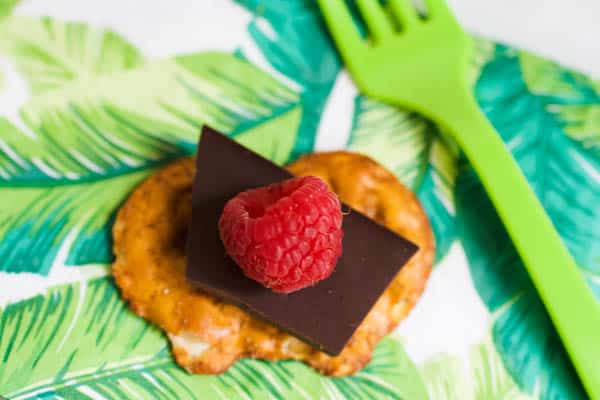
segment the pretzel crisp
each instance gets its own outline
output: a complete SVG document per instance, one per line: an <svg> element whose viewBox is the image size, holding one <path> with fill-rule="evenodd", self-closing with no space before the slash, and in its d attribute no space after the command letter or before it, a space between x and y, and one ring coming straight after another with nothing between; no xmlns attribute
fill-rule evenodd
<svg viewBox="0 0 600 400"><path fill-rule="evenodd" d="M293 359L302 361L326 375L339 376L352 374L368 363L376 343L396 327L412 308L423 291L434 260L434 240L428 220L416 197L387 170L366 156L348 152L331 152L306 155L287 167L295 175L313 175L324 179L344 202L418 244L419 250L401 270L380 298L341 353L333 358L269 324L252 317L244 311L191 287L185 280L185 243L191 211L191 191L195 168L194 160L189 158L176 161L150 177L136 189L119 211L113 230L115 259L113 273L122 295L136 314L157 325L168 334L176 362L191 373L214 374L221 373L243 356L271 360Z"/></svg>

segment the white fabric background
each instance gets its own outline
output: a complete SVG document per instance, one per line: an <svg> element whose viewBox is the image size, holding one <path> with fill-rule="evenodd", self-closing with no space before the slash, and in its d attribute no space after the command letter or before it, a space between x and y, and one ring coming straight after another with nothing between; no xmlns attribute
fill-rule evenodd
<svg viewBox="0 0 600 400"><path fill-rule="evenodd" d="M460 21L467 30L495 40L533 51L600 79L600 0L447 0ZM81 17L83 10L86 16L94 16L99 24L110 22L113 26L115 19L123 19L125 29L134 33L146 32L151 24L147 19L160 19L163 29L168 26L174 30L185 31L190 35L190 43L197 45L198 41L206 40L219 41L218 37L204 38L193 35L199 22L206 24L219 24L222 20L208 20L202 16L208 4L216 14L233 15L229 2L210 0L191 2L183 0L172 0L168 2L157 0L144 1L141 11L141 0L124 0L120 2L119 13L113 13L107 21L106 6L102 1L79 1L75 7L72 2L62 0L46 1L43 5L31 0L23 0L19 9L28 10L32 4L38 13L43 10L42 14L53 15L60 11L61 16ZM181 43L178 50L173 48L173 43L169 43L169 50L181 52L186 49L186 43ZM188 10L183 21L179 12L182 8ZM156 51L158 46L153 46L154 53L162 53ZM147 32L156 37L158 32ZM132 29L127 29L128 23ZM134 29L142 27L146 29Z"/></svg>

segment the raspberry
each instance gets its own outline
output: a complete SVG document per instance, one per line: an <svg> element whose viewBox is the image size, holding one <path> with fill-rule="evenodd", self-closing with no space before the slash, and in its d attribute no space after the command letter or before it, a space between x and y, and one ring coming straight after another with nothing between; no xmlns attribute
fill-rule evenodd
<svg viewBox="0 0 600 400"><path fill-rule="evenodd" d="M228 201L219 220L219 232L227 252L241 268L246 276L277 292L289 293L311 285L331 275L342 250L342 218L340 201L321 179L310 176L291 179L264 187L245 191Z"/></svg>

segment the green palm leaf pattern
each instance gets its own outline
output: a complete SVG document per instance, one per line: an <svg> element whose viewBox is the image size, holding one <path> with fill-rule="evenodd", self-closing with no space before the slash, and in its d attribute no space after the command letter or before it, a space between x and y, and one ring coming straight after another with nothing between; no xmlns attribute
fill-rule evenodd
<svg viewBox="0 0 600 400"><path fill-rule="evenodd" d="M577 75L556 67L544 70L536 60L499 46L495 60L486 66L477 87L477 96L484 110L513 153L564 240L578 262L591 287L599 296L600 256L600 210L594 205L600 203L600 159L592 149L563 131L564 123L555 112L557 105L587 103L595 96L593 87L580 80ZM461 222L460 233L469 260L472 277L479 294L494 316L492 332L494 341L505 366L518 384L529 393L538 393L542 399L567 398L572 399L585 397L556 333L516 252L480 184L471 172L459 176L457 187L457 214ZM531 70L537 71L532 82Z"/></svg>
<svg viewBox="0 0 600 400"><path fill-rule="evenodd" d="M328 395L334 399L342 399L355 400L383 398L393 400L400 400L404 399L419 400L428 398L425 386L420 377L417 368L413 365L408 356L395 339L385 339L375 350L372 361L364 368L353 376L338 378L322 378L322 382ZM384 377L395 377L402 380L389 380ZM396 346L388 345L392 343Z"/></svg>
<svg viewBox="0 0 600 400"><path fill-rule="evenodd" d="M356 97L354 122L348 146L352 150L369 155L392 171L401 181L418 194L432 222L437 244L437 259L442 258L455 238L454 205L453 195L454 183L457 174L456 161L456 153L440 136L435 126L417 114L405 111L365 97Z"/></svg>
<svg viewBox="0 0 600 400"><path fill-rule="evenodd" d="M10 14L15 6L19 3L19 0L0 0L0 20L4 18ZM0 70L0 94L3 90L5 85L4 86L4 81L5 77L4 76L2 70Z"/></svg>
<svg viewBox="0 0 600 400"><path fill-rule="evenodd" d="M567 135L580 142L586 148L592 148L596 154L600 154L600 83L595 82L588 77L576 72L564 69L552 62L525 53L522 57L522 65L523 77L531 91L543 96L548 100L547 110L555 115L562 125L564 131Z"/></svg>
<svg viewBox="0 0 600 400"><path fill-rule="evenodd" d="M355 99L355 118L349 142L348 149L371 155L391 171L406 185L414 190L420 186L426 171L431 143L435 134L433 126L427 121L415 113L408 112L366 97L360 96Z"/></svg>
<svg viewBox="0 0 600 400"><path fill-rule="evenodd" d="M19 0L1 0L0 3L0 18L1 18L10 14L15 6L21 1Z"/></svg>
<svg viewBox="0 0 600 400"><path fill-rule="evenodd" d="M494 58L495 49L496 45L492 42L488 40L476 37L473 37L473 53L471 57L470 66L470 81L473 85L476 83L480 76L482 69L490 60Z"/></svg>
<svg viewBox="0 0 600 400"><path fill-rule="evenodd" d="M531 55L523 55L523 76L529 88L548 99L548 111L554 114L561 123L564 131L567 135L579 142L586 148L590 148L596 155L600 155L600 84L581 74L561 68L555 64Z"/></svg>
<svg viewBox="0 0 600 400"><path fill-rule="evenodd" d="M110 229L114 213L129 191L148 175L151 170L144 170L115 177L107 181L87 182L71 185L48 187L20 187L14 188L0 187L0 194L3 204L0 214L0 235L3 239L0 245L0 265L5 270L11 272L34 272L44 275L48 273L62 245L70 248L65 264L76 265L103 261L112 259L112 243ZM109 181L110 188L105 187Z"/></svg>
<svg viewBox="0 0 600 400"><path fill-rule="evenodd" d="M600 85L588 77L580 73L566 69L555 63L528 53L521 53L519 56L521 60L521 67L522 77L531 92L548 98L549 104L592 104L597 103L599 97Z"/></svg>
<svg viewBox="0 0 600 400"><path fill-rule="evenodd" d="M581 142L584 147L593 149L598 154L600 154L600 105L562 105L555 107L555 109L563 123L565 133L574 139Z"/></svg>
<svg viewBox="0 0 600 400"><path fill-rule="evenodd" d="M49 18L9 17L0 22L0 47L4 53L14 60L18 68L28 81L32 93L36 94L63 86L66 83L74 81L88 81L96 77L139 66L143 60L137 49L117 34L108 30L91 28L85 24L72 22L66 23L57 22Z"/></svg>
<svg viewBox="0 0 600 400"><path fill-rule="evenodd" d="M238 361L227 373L218 376L192 375L182 370L173 362L166 340L159 331L131 313L121 299L111 279L100 278L94 280L50 289L45 296L40 295L8 306L0 312L0 383L0 393L11 399L57 398L78 399L98 398L113 399L139 398L176 399L190 398L227 399L234 397L250 399L295 399L336 398L329 394L332 388L345 393L368 394L371 399L422 399L425 392L415 367L407 357L398 341L389 339L382 342L374 354L373 361L361 373L349 378L326 378L300 363L290 361L273 363L251 360Z"/></svg>
<svg viewBox="0 0 600 400"><path fill-rule="evenodd" d="M256 17L248 26L249 33L264 56L275 70L292 80L301 87L301 100L304 111L300 125L299 139L296 143L292 158L313 149L315 134L328 96L332 89L341 67L341 62L327 34L315 0L289 0L284 2L275 0L234 0L254 13ZM265 20L271 25L274 35L261 29L258 21L259 17Z"/></svg>
<svg viewBox="0 0 600 400"><path fill-rule="evenodd" d="M430 399L443 400L525 400L530 397L521 393L515 383L506 371L498 354L491 340L487 340L482 343L473 346L465 357L458 355L441 354L428 361L419 368L426 383Z"/></svg>
<svg viewBox="0 0 600 400"><path fill-rule="evenodd" d="M33 272L47 275L60 245L70 245L66 264L72 265L111 261L110 230L113 213L126 196L139 181L158 166L174 159L194 152L200 127L207 124L228 133L244 144L279 163L286 163L298 139L297 130L302 114L300 96L257 68L233 56L221 53L199 53L173 59L148 62L139 67L96 78L93 82L77 80L59 88L34 96L21 107L19 121L0 118L0 127L5 134L0 139L0 196L13 202L0 211L0 232L5 238L0 245L0 270L11 272ZM66 242L67 234L75 232L71 242Z"/></svg>
<svg viewBox="0 0 600 400"><path fill-rule="evenodd" d="M4 136L0 164L0 175L12 184L36 182L40 184L100 179L134 170L143 169L193 151L201 125L205 123L235 136L271 120L299 110L299 96L255 67L232 56L221 53L201 53L168 60L151 62L137 69L97 79L91 84L87 82L75 83L61 89L34 97L21 108L21 117L30 134L22 132Z"/></svg>

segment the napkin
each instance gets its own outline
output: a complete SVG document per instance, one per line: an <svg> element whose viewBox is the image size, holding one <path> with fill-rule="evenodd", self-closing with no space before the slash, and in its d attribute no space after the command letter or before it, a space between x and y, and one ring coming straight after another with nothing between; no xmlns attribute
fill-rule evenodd
<svg viewBox="0 0 600 400"><path fill-rule="evenodd" d="M312 0L272 0L137 2L129 0L94 2L26 0L9 0L0 7L0 340L0 395L13 399L52 398L122 399L126 398L415 399L585 398L584 392L528 276L477 177L457 149L435 125L415 113L399 109L360 95L346 74ZM194 153L199 129L206 123L282 165L304 153L339 147L366 154L381 162L418 195L431 220L437 243L436 265L420 303L394 333L379 344L369 365L356 375L335 379L322 376L300 363L242 360L221 376L192 376L174 364L164 335L128 310L110 276L111 228L117 209L136 185L167 162ZM600 296L600 86L599 82L523 51L477 39L471 70L473 89L482 108L513 153L595 293Z"/></svg>

